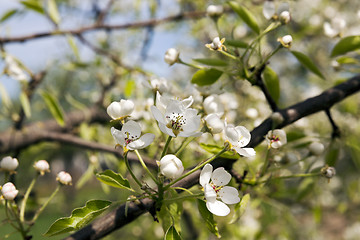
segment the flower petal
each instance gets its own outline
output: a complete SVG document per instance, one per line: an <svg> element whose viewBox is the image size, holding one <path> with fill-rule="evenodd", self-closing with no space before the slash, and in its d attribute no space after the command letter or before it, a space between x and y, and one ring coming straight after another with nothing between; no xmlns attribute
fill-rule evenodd
<svg viewBox="0 0 360 240"><path fill-rule="evenodd" d="M117 130L116 128L112 127L111 129L111 133L116 142L121 145L124 146L125 142L125 136L122 131Z"/></svg>
<svg viewBox="0 0 360 240"><path fill-rule="evenodd" d="M160 129L163 133L167 134L173 137L176 137L172 130L173 129L171 129L165 126L167 125L164 124L159 122L159 124L158 124Z"/></svg>
<svg viewBox="0 0 360 240"><path fill-rule="evenodd" d="M211 164L206 164L203 168L200 174L200 177L199 182L201 186L205 187L205 184L209 183L210 179L212 174L213 168Z"/></svg>
<svg viewBox="0 0 360 240"><path fill-rule="evenodd" d="M224 186L228 184L230 182L231 178L231 174L226 171L223 167L218 167L220 168L215 169L212 174L211 179L213 183L217 186Z"/></svg>
<svg viewBox="0 0 360 240"><path fill-rule="evenodd" d="M184 108L187 108L191 106L194 100L192 96L189 97L181 101L182 105L183 103Z"/></svg>
<svg viewBox="0 0 360 240"><path fill-rule="evenodd" d="M207 200L206 205L209 211L215 215L220 216L225 216L229 214L230 213L230 209L227 205L220 201L216 201L218 200L212 202Z"/></svg>
<svg viewBox="0 0 360 240"><path fill-rule="evenodd" d="M166 124L166 122L164 116L158 108L154 106L151 106L151 111L155 119L160 123Z"/></svg>
<svg viewBox="0 0 360 240"><path fill-rule="evenodd" d="M139 139L128 144L127 146L130 150L141 149L146 147L152 143L155 137L155 135L150 133L146 133Z"/></svg>
<svg viewBox="0 0 360 240"><path fill-rule="evenodd" d="M209 183L206 183L204 187L204 193L206 200L211 202L216 201L217 195L216 191L213 188Z"/></svg>
<svg viewBox="0 0 360 240"><path fill-rule="evenodd" d="M140 137L141 133L141 129L140 124L132 120L131 120L127 122L123 125L121 132L123 132L126 136L126 133L129 133L130 136L128 136L134 139L132 140L138 139Z"/></svg>
<svg viewBox="0 0 360 240"><path fill-rule="evenodd" d="M255 150L252 148L244 148L234 147L234 148L237 152L239 154L242 156L249 157L255 156L256 154Z"/></svg>
<svg viewBox="0 0 360 240"><path fill-rule="evenodd" d="M251 137L251 135L248 129L247 129L243 126L239 126L235 127L235 128L239 136L238 142L239 146L239 147L243 147L247 145L250 141Z"/></svg>
<svg viewBox="0 0 360 240"><path fill-rule="evenodd" d="M235 204L239 202L240 202L239 194L237 189L233 187L227 186L226 186L219 190L218 194L222 201L227 204Z"/></svg>
<svg viewBox="0 0 360 240"><path fill-rule="evenodd" d="M225 134L228 140L233 144L234 142L236 145L240 137L238 133L233 125L229 124L230 125L226 125L225 130Z"/></svg>

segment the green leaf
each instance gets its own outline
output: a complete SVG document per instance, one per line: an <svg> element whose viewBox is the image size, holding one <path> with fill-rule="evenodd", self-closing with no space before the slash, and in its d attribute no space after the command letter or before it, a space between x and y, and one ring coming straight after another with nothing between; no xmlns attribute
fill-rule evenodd
<svg viewBox="0 0 360 240"><path fill-rule="evenodd" d="M355 59L355 58L343 56L344 57L340 57L335 60L340 64L359 64L359 60Z"/></svg>
<svg viewBox="0 0 360 240"><path fill-rule="evenodd" d="M170 226L170 227L167 231L164 238L166 240L180 240L181 238L179 234L176 230L174 226Z"/></svg>
<svg viewBox="0 0 360 240"><path fill-rule="evenodd" d="M49 16L51 19L55 24L59 24L60 20L60 17L56 3L56 1L54 0L47 0L47 8Z"/></svg>
<svg viewBox="0 0 360 240"><path fill-rule="evenodd" d="M218 66L222 67L223 66L227 66L228 64L228 63L220 59L215 59L203 58L200 58L196 59L192 59L195 61L206 65L213 66Z"/></svg>
<svg viewBox="0 0 360 240"><path fill-rule="evenodd" d="M248 9L243 6L242 6L235 1L231 1L227 3L230 5L230 6L239 16L254 32L258 34L260 33L260 29L257 23L256 19Z"/></svg>
<svg viewBox="0 0 360 240"><path fill-rule="evenodd" d="M250 194L247 194L243 196L239 204L239 214L241 217L244 213L246 209L247 205L250 200Z"/></svg>
<svg viewBox="0 0 360 240"><path fill-rule="evenodd" d="M21 4L25 6L26 8L37 12L41 14L44 14L45 12L41 4L42 3L36 0L23 0L25 1L21 1Z"/></svg>
<svg viewBox="0 0 360 240"><path fill-rule="evenodd" d="M280 96L280 85L278 76L274 70L273 70L268 66L267 65L263 73L264 81L264 83L270 94L276 103L278 103Z"/></svg>
<svg viewBox="0 0 360 240"><path fill-rule="evenodd" d="M208 152L214 154L215 154L219 153L224 147L219 146L211 144L200 143L201 148L202 148ZM235 153L231 151L227 151L220 155L220 157L228 159L237 159L239 158L238 154Z"/></svg>
<svg viewBox="0 0 360 240"><path fill-rule="evenodd" d="M309 57L302 53L297 51L291 51L291 52L303 66L318 76L323 79L325 79L325 78L318 68Z"/></svg>
<svg viewBox="0 0 360 240"><path fill-rule="evenodd" d="M334 47L331 53L331 57L333 57L344 54L348 52L360 49L360 36L347 36L349 37L342 38Z"/></svg>
<svg viewBox="0 0 360 240"><path fill-rule="evenodd" d="M226 45L227 45L239 48L248 48L249 45L245 42L238 40L230 39L226 39Z"/></svg>
<svg viewBox="0 0 360 240"><path fill-rule="evenodd" d="M43 91L40 92L40 93L42 97L50 111L52 115L60 126L65 126L64 114L62 109L57 99L47 92Z"/></svg>
<svg viewBox="0 0 360 240"><path fill-rule="evenodd" d="M27 95L23 92L21 92L20 96L20 100L24 113L27 118L31 117L31 108L29 99Z"/></svg>
<svg viewBox="0 0 360 240"><path fill-rule="evenodd" d="M91 200L87 202L85 207L78 208L73 210L71 216L58 219L52 224L48 230L44 235L48 237L68 232L82 228L99 215L103 212L111 205L111 201L101 200Z"/></svg>
<svg viewBox="0 0 360 240"><path fill-rule="evenodd" d="M214 83L219 79L223 72L213 68L209 68L211 69L203 69L199 70L194 74L192 78L191 83L196 84L200 86L210 85Z"/></svg>
<svg viewBox="0 0 360 240"><path fill-rule="evenodd" d="M2 83L0 81L0 91L1 101L2 105L8 108L9 109L13 108L12 107L12 103L7 91Z"/></svg>
<svg viewBox="0 0 360 240"><path fill-rule="evenodd" d="M78 62L80 62L81 61L79 52L74 38L72 35L66 35L68 43L69 43L69 45L73 52Z"/></svg>
<svg viewBox="0 0 360 240"><path fill-rule="evenodd" d="M198 199L197 198L198 206L198 207L200 214L204 220L207 227L216 237L220 238L221 236L218 230L217 224L214 219L213 216L213 214L207 209L205 201Z"/></svg>
<svg viewBox="0 0 360 240"><path fill-rule="evenodd" d="M120 173L116 173L111 170L108 169L102 173L97 173L96 176L97 179L102 182L113 187L125 189L132 191L134 191L130 186L130 185L128 180L123 178Z"/></svg>
<svg viewBox="0 0 360 240"><path fill-rule="evenodd" d="M4 13L0 19L0 23L4 22L16 14L18 11L17 9L12 9Z"/></svg>
<svg viewBox="0 0 360 240"><path fill-rule="evenodd" d="M136 82L133 80L131 79L127 81L124 89L124 96L127 98L129 98L132 94L136 88Z"/></svg>

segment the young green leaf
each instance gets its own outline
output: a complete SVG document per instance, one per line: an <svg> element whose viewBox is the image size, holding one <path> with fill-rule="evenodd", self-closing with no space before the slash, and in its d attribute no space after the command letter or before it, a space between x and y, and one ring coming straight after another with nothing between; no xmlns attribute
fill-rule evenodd
<svg viewBox="0 0 360 240"><path fill-rule="evenodd" d="M268 66L267 65L263 73L264 83L270 94L276 103L278 103L280 96L280 86L279 79L275 71L273 70Z"/></svg>
<svg viewBox="0 0 360 240"><path fill-rule="evenodd" d="M221 67L229 65L228 64L228 63L220 59L201 58L197 58L199 59L192 59L195 61L206 65L213 66L217 66Z"/></svg>
<svg viewBox="0 0 360 240"><path fill-rule="evenodd" d="M243 6L242 6L235 1L231 1L227 3L230 5L230 6L238 15L254 32L258 34L260 33L260 29L257 23L256 19L248 9Z"/></svg>
<svg viewBox="0 0 360 240"><path fill-rule="evenodd" d="M344 54L348 52L360 49L360 36L347 36L349 37L342 38L334 47L331 53L331 57L333 57Z"/></svg>
<svg viewBox="0 0 360 240"><path fill-rule="evenodd" d="M76 230L81 228L87 224L107 209L111 205L111 201L101 200L89 200L84 207L78 208L73 210L71 216L58 219L52 224L48 230L44 235L48 237Z"/></svg>
<svg viewBox="0 0 360 240"><path fill-rule="evenodd" d="M130 97L133 93L135 89L136 91L136 82L132 79L128 79L130 80L127 80L124 90L124 94L126 98L130 98Z"/></svg>
<svg viewBox="0 0 360 240"><path fill-rule="evenodd" d="M197 201L198 203L198 207L200 214L204 220L208 229L217 237L220 238L221 236L218 230L217 224L214 219L212 213L210 213L206 206L206 202L202 200L198 199Z"/></svg>
<svg viewBox="0 0 360 240"><path fill-rule="evenodd" d="M26 8L37 12L41 14L44 14L45 12L42 6L40 1L36 0L23 0L25 1L21 1L21 4L25 6Z"/></svg>
<svg viewBox="0 0 360 240"><path fill-rule="evenodd" d="M200 143L200 147L207 151L208 152L213 154L217 154L219 152L223 149L223 147L211 144ZM238 154L235 153L231 151L227 151L220 155L220 157L230 159L237 159L239 158Z"/></svg>
<svg viewBox="0 0 360 240"><path fill-rule="evenodd" d="M196 84L200 86L210 85L214 83L219 79L223 72L219 70L212 68L208 69L203 69L199 70L194 74L192 78L191 83Z"/></svg>
<svg viewBox="0 0 360 240"><path fill-rule="evenodd" d="M247 194L243 196L239 204L239 214L241 217L244 213L248 203L250 200L250 194Z"/></svg>
<svg viewBox="0 0 360 240"><path fill-rule="evenodd" d="M125 189L132 191L134 191L130 186L130 185L128 180L123 178L120 173L116 173L111 170L108 169L102 173L97 173L96 176L97 179L102 182L113 187Z"/></svg>
<svg viewBox="0 0 360 240"><path fill-rule="evenodd" d="M245 42L238 40L230 39L226 39L226 45L227 45L239 48L247 48L249 45Z"/></svg>
<svg viewBox="0 0 360 240"><path fill-rule="evenodd" d="M19 11L16 9L12 9L4 13L0 19L0 23L4 22L9 19L17 13Z"/></svg>
<svg viewBox="0 0 360 240"><path fill-rule="evenodd" d="M163 239L168 240L180 240L181 238L179 234L176 230L174 226L172 225L167 231L165 235L165 238Z"/></svg>
<svg viewBox="0 0 360 240"><path fill-rule="evenodd" d="M24 113L27 118L31 117L31 108L28 96L23 92L20 95L20 100Z"/></svg>
<svg viewBox="0 0 360 240"><path fill-rule="evenodd" d="M52 115L60 126L65 126L65 121L63 111L57 99L47 92L44 91L40 92L40 93L42 97L50 111Z"/></svg>
<svg viewBox="0 0 360 240"><path fill-rule="evenodd" d="M318 76L323 79L325 79L324 75L321 72L318 68L309 57L302 53L297 51L291 51L291 52L297 59L302 65L312 72Z"/></svg>
<svg viewBox="0 0 360 240"><path fill-rule="evenodd" d="M80 62L81 61L79 51L76 44L74 37L71 35L66 35L66 37L70 47L72 50L77 60L78 61Z"/></svg>
<svg viewBox="0 0 360 240"><path fill-rule="evenodd" d="M2 105L9 109L13 108L12 107L12 103L7 91L2 83L0 81L0 91L1 101Z"/></svg>
<svg viewBox="0 0 360 240"><path fill-rule="evenodd" d="M47 6L48 14L51 19L55 24L59 24L60 20L60 16L58 10L55 0L47 0L47 4L48 4Z"/></svg>

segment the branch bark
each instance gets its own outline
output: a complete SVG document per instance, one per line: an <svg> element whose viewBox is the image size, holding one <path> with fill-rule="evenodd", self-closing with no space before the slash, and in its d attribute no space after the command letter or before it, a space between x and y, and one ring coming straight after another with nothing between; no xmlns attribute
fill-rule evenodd
<svg viewBox="0 0 360 240"><path fill-rule="evenodd" d="M335 104L360 90L360 74L343 83L325 91L321 94L315 97L311 98L279 111L284 118L283 122L278 124L277 128L281 128L291 124L300 119L315 113L329 109ZM64 238L66 240L78 240L99 239L124 226L148 211L154 203L154 201L149 199L145 199L140 202L143 204L137 205L133 203L129 203L127 214L125 212L126 205L122 205L106 215L98 219L91 224L81 229L68 237ZM270 117L251 132L252 139L248 146L254 147L261 143L268 131L272 129L272 121ZM200 169L192 174L178 182L176 186L185 188L189 188L198 183L200 173ZM233 162L228 160L218 159L212 163L215 167L220 165L230 169Z"/></svg>

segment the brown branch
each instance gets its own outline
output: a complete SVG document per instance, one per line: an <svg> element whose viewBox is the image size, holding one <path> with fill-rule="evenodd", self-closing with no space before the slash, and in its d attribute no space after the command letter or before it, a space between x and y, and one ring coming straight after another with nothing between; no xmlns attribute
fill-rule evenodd
<svg viewBox="0 0 360 240"><path fill-rule="evenodd" d="M328 109L345 98L359 91L360 91L360 75L357 75L346 82L325 91L319 95L279 111L284 118L283 122L276 127L278 128L282 128L302 118L326 109ZM134 220L141 215L147 212L153 205L154 201L149 199L141 200L145 209L133 203L126 205L122 205L106 215L98 219L91 224L83 228L66 238L66 240L74 240L99 239L118 229ZM254 147L261 143L268 131L272 129L272 122L271 118L269 118L251 132L252 139L248 146ZM175 185L184 188L189 188L198 183L200 173L200 169L180 181ZM229 165L232 165L233 161L218 159L211 163L216 167L221 165L229 168ZM125 210L127 207L127 215Z"/></svg>
<svg viewBox="0 0 360 240"><path fill-rule="evenodd" d="M30 40L48 37L54 36L71 34L74 35L78 35L87 32L102 30L110 31L114 30L133 29L148 27L154 27L160 24L176 21L184 20L189 19L195 19L200 18L206 16L206 11L193 11L191 12L187 12L181 13L177 15L167 17L160 19L152 19L144 21L114 25L104 24L95 24L77 29L71 30L59 30L39 33L16 37L0 37L0 45L10 43L24 42Z"/></svg>

